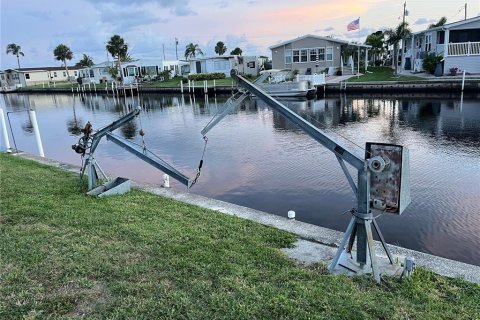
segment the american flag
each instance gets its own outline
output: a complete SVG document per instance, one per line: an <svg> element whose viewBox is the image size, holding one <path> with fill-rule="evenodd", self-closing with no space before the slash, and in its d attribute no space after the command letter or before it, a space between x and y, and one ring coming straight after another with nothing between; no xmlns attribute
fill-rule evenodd
<svg viewBox="0 0 480 320"><path fill-rule="evenodd" d="M359 19L354 20L347 25L347 31L358 30L360 26L360 18L357 18Z"/></svg>

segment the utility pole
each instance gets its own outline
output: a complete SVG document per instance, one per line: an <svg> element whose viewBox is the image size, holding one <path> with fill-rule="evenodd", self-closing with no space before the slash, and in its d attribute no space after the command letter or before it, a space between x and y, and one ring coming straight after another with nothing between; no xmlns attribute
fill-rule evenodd
<svg viewBox="0 0 480 320"><path fill-rule="evenodd" d="M403 63L404 65L404 56L405 38L405 25L406 7L406 2L404 2L403 14L402 27L402 37L401 56L401 62L402 60L401 67ZM395 52L395 55L398 57L398 52ZM397 70L397 64L395 67L395 70ZM398 65L398 58L396 64L397 63Z"/></svg>
<svg viewBox="0 0 480 320"><path fill-rule="evenodd" d="M165 49L164 44L162 44L163 54L163 59L165 62Z"/></svg>
<svg viewBox="0 0 480 320"><path fill-rule="evenodd" d="M178 62L178 38L175 37L176 52L176 59Z"/></svg>
<svg viewBox="0 0 480 320"><path fill-rule="evenodd" d="M465 10L464 8L465 14L465 21L467 18L467 3L465 3Z"/></svg>

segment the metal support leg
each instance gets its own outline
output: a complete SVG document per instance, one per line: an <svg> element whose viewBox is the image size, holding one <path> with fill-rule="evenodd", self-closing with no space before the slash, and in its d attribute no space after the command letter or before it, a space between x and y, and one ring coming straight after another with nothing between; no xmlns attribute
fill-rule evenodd
<svg viewBox="0 0 480 320"><path fill-rule="evenodd" d="M394 264L393 258L388 248L383 236L377 223L375 219L372 220L374 228L378 235L381 241L381 243L388 257L391 264Z"/></svg>
<svg viewBox="0 0 480 320"><path fill-rule="evenodd" d="M357 224L355 223L351 234L350 237L349 242L347 246L346 251L347 253L351 253L352 249L355 239L357 232Z"/></svg>
<svg viewBox="0 0 480 320"><path fill-rule="evenodd" d="M370 257L370 261L371 263L373 276L377 283L380 283L380 275L377 262L376 260L376 256L371 225L371 221L365 221L365 228L367 236L368 242L368 249Z"/></svg>
<svg viewBox="0 0 480 320"><path fill-rule="evenodd" d="M349 224L342 240L336 253L336 254L329 267L329 272L333 272L333 271L337 264L344 249L346 243L353 229L354 225L356 222L356 218L354 217L353 216Z"/></svg>
<svg viewBox="0 0 480 320"><path fill-rule="evenodd" d="M363 266L367 264L367 245L368 239L367 241L366 221L363 220L362 222L358 222L357 225L357 262L362 266Z"/></svg>

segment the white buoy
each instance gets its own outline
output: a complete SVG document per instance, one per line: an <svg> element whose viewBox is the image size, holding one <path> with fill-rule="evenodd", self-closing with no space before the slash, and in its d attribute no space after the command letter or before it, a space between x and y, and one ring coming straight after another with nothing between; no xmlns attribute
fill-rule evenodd
<svg viewBox="0 0 480 320"><path fill-rule="evenodd" d="M289 213L287 214L289 219L291 220L295 220L295 215L296 215L295 211L291 210L287 212Z"/></svg>
<svg viewBox="0 0 480 320"><path fill-rule="evenodd" d="M169 179L169 175L165 174L164 173L163 180L163 185L161 185L165 188L170 188Z"/></svg>

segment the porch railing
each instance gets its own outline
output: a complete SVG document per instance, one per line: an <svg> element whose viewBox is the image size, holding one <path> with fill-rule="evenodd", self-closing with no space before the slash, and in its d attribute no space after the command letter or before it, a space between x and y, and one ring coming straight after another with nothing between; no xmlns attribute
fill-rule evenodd
<svg viewBox="0 0 480 320"><path fill-rule="evenodd" d="M448 44L448 55L451 56L461 56L476 55L480 55L480 42L464 42L462 43L452 43Z"/></svg>

